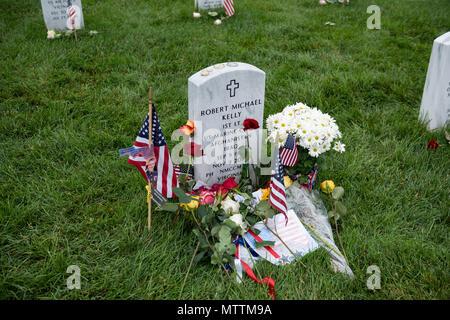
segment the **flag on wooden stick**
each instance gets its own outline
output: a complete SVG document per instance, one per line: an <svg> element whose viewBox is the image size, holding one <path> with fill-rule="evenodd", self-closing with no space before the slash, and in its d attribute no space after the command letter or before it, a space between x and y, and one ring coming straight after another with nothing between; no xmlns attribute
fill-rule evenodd
<svg viewBox="0 0 450 320"><path fill-rule="evenodd" d="M152 112L152 117L151 136L153 145L153 149L156 160L155 167L157 173L155 177L156 183L156 188L164 197L169 198L174 196L172 187L177 187L178 183L174 168L166 142L162 132L159 120L156 113L155 107L153 105ZM140 148L148 147L149 141L149 117L148 114L139 132L133 147ZM127 162L136 166L146 180L147 182L148 180L146 172L147 159L138 155L130 155Z"/></svg>
<svg viewBox="0 0 450 320"><path fill-rule="evenodd" d="M284 183L283 168L280 159L279 151L276 146L274 149L274 162L271 180L270 181L270 190L269 201L273 208L282 213L283 213L287 220L287 209L285 189Z"/></svg>
<svg viewBox="0 0 450 320"><path fill-rule="evenodd" d="M186 175L187 177L186 181L192 180L194 177L194 173L193 166L190 166L189 171L189 173L187 173L187 168L185 168L181 167L177 165L173 168L175 169L175 173L177 176L178 177L180 175Z"/></svg>

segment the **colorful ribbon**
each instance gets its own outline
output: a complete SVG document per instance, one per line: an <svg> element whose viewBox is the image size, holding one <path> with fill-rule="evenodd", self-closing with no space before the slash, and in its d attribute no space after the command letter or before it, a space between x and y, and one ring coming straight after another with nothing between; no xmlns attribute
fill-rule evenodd
<svg viewBox="0 0 450 320"><path fill-rule="evenodd" d="M257 278L254 273L252 269L243 260L239 259L239 250L237 250L236 255L235 254L237 261L238 259L240 263L246 272L249 277L253 280L261 284L263 284L268 285L269 289L269 294L272 298L273 301L275 298L275 290L274 285L275 287L275 281L270 277L266 277L262 280ZM249 248L251 254L253 255L252 251L253 251L250 247L246 247ZM239 243L237 243L236 245L238 249L239 247Z"/></svg>

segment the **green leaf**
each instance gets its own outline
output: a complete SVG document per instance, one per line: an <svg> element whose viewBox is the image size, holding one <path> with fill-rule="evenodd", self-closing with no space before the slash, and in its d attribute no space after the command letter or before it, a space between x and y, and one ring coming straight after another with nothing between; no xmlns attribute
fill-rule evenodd
<svg viewBox="0 0 450 320"><path fill-rule="evenodd" d="M198 208L198 215L201 220L206 216L207 216L208 213L206 207L202 205L201 204Z"/></svg>
<svg viewBox="0 0 450 320"><path fill-rule="evenodd" d="M246 218L246 220L250 226L251 226L257 223L257 218L253 216L249 215L247 215Z"/></svg>
<svg viewBox="0 0 450 320"><path fill-rule="evenodd" d="M346 215L347 211L347 209L345 205L341 202L340 201L336 201L335 204L335 208L337 213L342 216Z"/></svg>
<svg viewBox="0 0 450 320"><path fill-rule="evenodd" d="M191 202L192 198L193 197L188 196L183 190L183 189L176 187L175 188L174 186L173 191L177 196L180 202L186 204Z"/></svg>
<svg viewBox="0 0 450 320"><path fill-rule="evenodd" d="M340 200L344 194L344 188L342 187L338 186L333 189L332 194L333 199L338 200Z"/></svg>
<svg viewBox="0 0 450 320"><path fill-rule="evenodd" d="M216 250L211 257L211 264L221 264L221 253L220 256Z"/></svg>
<svg viewBox="0 0 450 320"><path fill-rule="evenodd" d="M259 216L263 218L271 218L275 215L275 211L270 207L267 207L267 203L269 203L265 200L263 201L261 201L256 207L254 213Z"/></svg>
<svg viewBox="0 0 450 320"><path fill-rule="evenodd" d="M329 219L333 219L334 217L335 214L336 216L336 212L332 210L328 212L328 217Z"/></svg>
<svg viewBox="0 0 450 320"><path fill-rule="evenodd" d="M207 251L206 250L199 252L194 258L193 263L196 264L202 260L202 259L205 255Z"/></svg>
<svg viewBox="0 0 450 320"><path fill-rule="evenodd" d="M214 238L215 237L217 236L218 238L218 234L222 226L219 224L215 225L211 230L211 234Z"/></svg>
<svg viewBox="0 0 450 320"><path fill-rule="evenodd" d="M329 212L328 215L329 218L332 223L333 223L335 219L336 221L339 220L340 216L337 212L332 210L332 211Z"/></svg>
<svg viewBox="0 0 450 320"><path fill-rule="evenodd" d="M186 183L191 190L194 186L196 182L195 180L190 180L186 182Z"/></svg>
<svg viewBox="0 0 450 320"><path fill-rule="evenodd" d="M231 255L236 253L237 251L237 250L236 246L232 243L231 238L229 243L225 245L225 250L227 254Z"/></svg>
<svg viewBox="0 0 450 320"><path fill-rule="evenodd" d="M224 220L224 224L229 227L230 227L231 230L235 229L237 227L236 223L228 218L229 219Z"/></svg>
<svg viewBox="0 0 450 320"><path fill-rule="evenodd" d="M256 242L255 244L255 248L261 248L267 246L273 246L275 243L275 241L262 241L260 242Z"/></svg>
<svg viewBox="0 0 450 320"><path fill-rule="evenodd" d="M164 205L157 209L159 211L176 212L178 210L179 206L179 204L177 203L172 203L166 202Z"/></svg>
<svg viewBox="0 0 450 320"><path fill-rule="evenodd" d="M251 231L257 235L258 235L262 232L258 229L254 228L250 228Z"/></svg>
<svg viewBox="0 0 450 320"><path fill-rule="evenodd" d="M186 176L182 174L180 174L177 178L180 185L184 185L184 184L186 180Z"/></svg>
<svg viewBox="0 0 450 320"><path fill-rule="evenodd" d="M218 234L218 239L219 237L220 242L229 242L231 238L231 228L225 225L222 225L220 230Z"/></svg>

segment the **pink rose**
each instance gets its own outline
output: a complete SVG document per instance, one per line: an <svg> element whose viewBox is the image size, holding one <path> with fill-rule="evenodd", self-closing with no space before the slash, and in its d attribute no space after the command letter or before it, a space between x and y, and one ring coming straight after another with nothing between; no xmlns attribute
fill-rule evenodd
<svg viewBox="0 0 450 320"><path fill-rule="evenodd" d="M208 190L204 190L199 193L200 200L200 204L203 205L209 204L213 204L215 200L215 193L212 191Z"/></svg>

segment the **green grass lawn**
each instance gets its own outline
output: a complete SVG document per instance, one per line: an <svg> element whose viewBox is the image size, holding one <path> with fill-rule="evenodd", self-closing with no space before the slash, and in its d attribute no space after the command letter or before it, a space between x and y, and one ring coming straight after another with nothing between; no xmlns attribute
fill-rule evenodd
<svg viewBox="0 0 450 320"><path fill-rule="evenodd" d="M450 30L449 0L412 1L372 0L352 0L349 6L331 5L319 6L316 0L236 0L236 15L218 27L209 19L192 19L193 0L105 1L82 0L86 30L78 32L78 44L71 38L48 39L39 0L1 0L0 9L0 299L177 299L196 242L189 220L182 217L171 227L173 214L157 212L153 213L152 228L148 233L145 182L137 170L118 155L118 149L131 146L148 109L147 94L149 86L153 87L155 102L166 138L188 119L187 78L204 67L220 62L237 61L253 64L266 72L265 117L299 101L331 114L337 121L343 133L346 153L327 156L327 169L320 170L319 180L331 179L346 189L344 201L350 212L340 223L340 232L351 267L356 277L353 281L332 271L326 251L319 250L303 258L306 268L297 262L280 268L263 262L260 266L261 273L276 280L277 299L450 299L449 257L449 148L442 131L430 133L417 120L433 39ZM199 264L191 270L182 295L183 299L268 299L267 290L246 277L243 284L237 286L210 264ZM381 30L368 30L366 7L375 3L381 7ZM372 264L381 269L381 290L368 291L366 270ZM68 265L78 265L81 269L81 290L67 290ZM441 145L436 151L428 151L426 145L433 137ZM89 36L88 30L100 31L96 36Z"/></svg>

